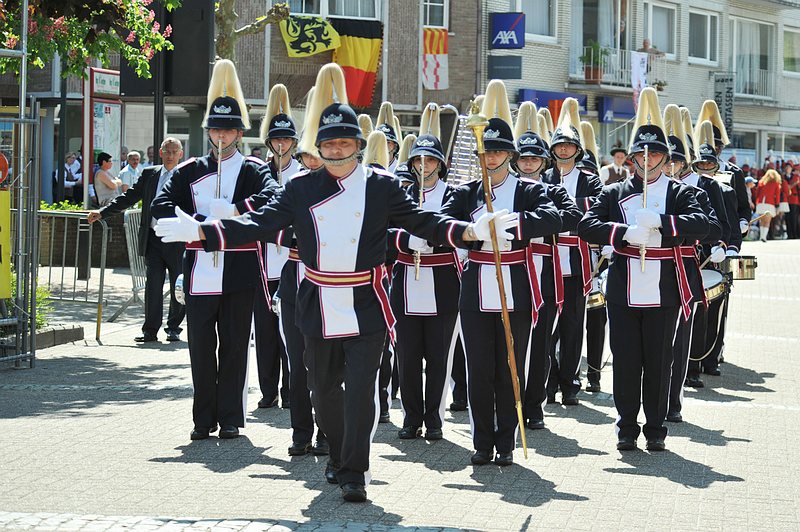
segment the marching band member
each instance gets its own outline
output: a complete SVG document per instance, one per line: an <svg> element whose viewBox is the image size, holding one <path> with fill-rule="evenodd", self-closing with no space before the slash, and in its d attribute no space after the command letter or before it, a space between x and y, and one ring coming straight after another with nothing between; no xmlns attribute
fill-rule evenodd
<svg viewBox="0 0 800 532"><path fill-rule="evenodd" d="M579 224L578 234L592 244L614 246L614 258L609 267L606 296L611 348L614 357L613 378L613 395L618 414L616 425L619 450L634 450L640 430L637 418L641 402L647 419L643 429L649 451L664 451L667 430L664 425L667 409L672 343L678 318L686 319L694 296L685 271L684 255L694 257L694 249L682 247L685 241L693 241L706 235L708 222L689 188L668 179L661 174L669 152L655 89L648 87L641 92L629 153L635 168L635 178L605 187Z"/></svg>
<svg viewBox="0 0 800 532"><path fill-rule="evenodd" d="M558 344L558 357L555 353L555 343L551 352L550 399L554 401L555 387L561 387L563 405L578 405L577 395L581 388L580 369L586 298L591 289L591 258L587 243L574 234L567 231L559 236L559 254L564 282L564 302L557 326ZM580 135L579 106L575 98L567 98L563 105L558 125L551 138L550 151L555 165L545 173L544 181L551 184L562 184L582 212L586 211L603 188L599 178L578 168L577 164L583 157L582 139Z"/></svg>
<svg viewBox="0 0 800 532"><path fill-rule="evenodd" d="M249 242L212 253L204 250L197 237L188 241L183 263L188 338L194 394L193 407L194 428L190 435L192 440L206 439L220 425L219 438L236 438L245 422L247 360L249 338L255 293L266 289L260 267L255 242ZM246 212L263 203L276 191L277 185L260 159L244 156L238 149L243 133L250 125L247 109L233 62L220 60L215 64L208 93L208 103L204 125L213 148L208 156L190 159L181 164L153 201L152 214L157 219L173 216L177 208L188 214L193 223L221 220Z"/></svg>
<svg viewBox="0 0 800 532"><path fill-rule="evenodd" d="M490 119L484 133L485 155L495 208L510 211L517 219L516 227L497 227L498 244L501 248L502 272L507 290L506 295L518 374L524 376L533 316L541 307L542 301L529 244L531 238L542 237L558 231L562 221L541 184L523 182L508 169L519 155L514 144L509 105L504 84L498 80L492 80L487 87L482 114ZM518 424L501 312L491 240L487 238L473 245L469 252L467 265L463 272L459 307L467 366L467 379L474 452L470 462L476 465L489 463L496 449L495 464L511 466ZM475 221L486 213L482 181L472 181L458 188L442 211L460 220ZM519 384L524 397L524 377Z"/></svg>
<svg viewBox="0 0 800 532"><path fill-rule="evenodd" d="M398 251L398 259L393 270L391 301L397 324L398 341L396 346L399 368L401 401L404 417L403 425L398 434L400 439L414 439L422 435L422 425L426 427L425 440L442 440L447 381L451 370L455 338L457 334L458 300L460 289L460 262L455 250L449 246L432 246L427 240L397 229L394 233L394 243ZM429 103L422 114L420 132L410 152L409 164L417 181L408 188L408 195L425 211L440 212L455 190L446 183L447 169L445 156L440 139L439 106ZM424 363L424 389L423 384L423 359Z"/></svg>
<svg viewBox="0 0 800 532"><path fill-rule="evenodd" d="M290 228L284 232L283 240L288 258L283 267L280 280L275 298L278 302L281 334L287 355L289 376L290 421L292 429L292 443L288 450L289 456L299 456L311 453L317 456L329 455L329 446L326 436L314 419L310 392L308 387L307 372L303 359L305 340L295 320L298 283L303 277L304 267L300 261L297 249L297 240ZM322 164L313 139L303 134L298 142L295 157L305 171L313 171L321 168ZM304 132L308 127L309 113L304 117ZM308 96L308 102L313 100L313 87ZM288 175L289 180L297 174ZM315 424L317 434L314 440Z"/></svg>
<svg viewBox="0 0 800 532"><path fill-rule="evenodd" d="M607 320L605 305L594 308L587 308L585 320L586 339L587 381L586 391L595 393L601 391L601 376L603 353L605 345L605 332ZM580 121L581 132L584 143L584 158L576 165L584 172L597 175L597 155L599 151L596 142L594 129L590 122ZM590 248L592 271L596 270L598 274L607 268L606 257L601 264L602 248ZM592 279L592 290L599 289L599 275L594 275Z"/></svg>
<svg viewBox="0 0 800 532"><path fill-rule="evenodd" d="M254 310L254 330L256 355L258 366L258 376L262 397L258 404L258 408L271 408L278 404L279 381L283 375L280 393L283 408L288 408L290 404L290 381L286 349L280 334L279 318L270 307L269 302L262 294L256 294ZM298 137L291 111L287 88L281 84L275 84L270 91L267 106L260 128L260 137L272 154L271 160L267 163L272 174L281 186L303 169L294 156ZM270 296L276 293L283 268L288 259L288 249L291 245L290 235L281 234L278 238L286 238L287 242L263 245L263 259L268 281L268 289Z"/></svg>
<svg viewBox="0 0 800 532"><path fill-rule="evenodd" d="M693 173L691 165L693 143L685 134L681 112L677 105L671 104L664 109L664 123L671 152L669 163L665 167L665 173L675 181L686 184L694 194L699 205L709 220L709 230L707 235L696 244L703 244L703 252L698 261L709 255L711 262L720 263L725 257L725 241L729 240L730 232L720 186L715 180ZM691 377L689 373L690 359L701 357L705 346L705 324L706 304L701 300L693 303L690 319L686 320L679 320L674 342L672 368L670 380L668 406L666 420L672 422L682 422L683 388L684 382ZM698 268L687 268L687 274L696 276ZM702 278L695 281L702 284Z"/></svg>
<svg viewBox="0 0 800 532"><path fill-rule="evenodd" d="M538 319L531 336L530 357L525 387L524 414L527 428L534 430L545 428L543 407L547 397L547 382L550 371L550 355L555 319L563 303L563 286L556 242L557 233L543 237L532 238L529 245L533 260L543 303L538 313ZM550 155L549 147L538 132L539 121L534 103L524 101L520 106L515 127L516 144L520 154L514 166L522 181L540 182L541 174L548 167ZM561 185L550 185L542 183L548 197L555 205L561 217L562 223L561 230L575 230L582 216L582 212Z"/></svg>
<svg viewBox="0 0 800 532"><path fill-rule="evenodd" d="M395 169L394 173L397 178L401 180L401 184L405 187L409 186L415 182L414 177L408 164L408 160L411 149L416 139L416 134L409 134L405 136L400 144L400 149L398 153L398 163Z"/></svg>
<svg viewBox="0 0 800 532"><path fill-rule="evenodd" d="M389 164L385 169L393 174L399 161L398 155L400 144L399 140L402 136L399 123L399 119L394 115L393 107L391 102L382 102L377 119L377 130L383 132L387 141L389 153Z"/></svg>
<svg viewBox="0 0 800 532"><path fill-rule="evenodd" d="M378 416L376 382L385 336L394 332L394 319L389 308L385 267L388 227L400 227L431 242L465 246L464 242L489 238L489 221L493 219L501 232L514 227L517 217L501 212L486 215L470 225L415 207L395 178L386 172L358 164L358 153L365 147L355 113L347 103L343 70L336 64L327 64L319 71L314 98L309 110L318 125L303 132L314 138L325 167L291 179L272 201L251 214L201 224L177 208L175 218L159 221L157 233L168 241L201 240L208 252L270 238L278 231L292 225L298 241L298 253L306 269L297 294L297 322L306 339L304 359L308 372L308 381L319 422L328 437L331 454L326 476L330 482L339 482L344 500L358 502L366 501L366 485L370 481L369 451ZM334 103L336 94L342 103Z"/></svg>

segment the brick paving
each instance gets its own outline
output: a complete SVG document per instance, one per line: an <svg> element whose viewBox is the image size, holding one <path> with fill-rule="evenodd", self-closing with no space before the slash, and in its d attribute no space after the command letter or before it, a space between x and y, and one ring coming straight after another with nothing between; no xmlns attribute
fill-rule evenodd
<svg viewBox="0 0 800 532"><path fill-rule="evenodd" d="M795 444L800 437L800 360L796 355L800 333L792 317L800 302L800 289L797 282L800 242L746 243L745 252L758 255L757 281L738 283L734 290L722 377L705 377L706 389L686 391L685 423L670 426L667 453L651 454L643 451L621 454L615 450L613 399L609 394L582 395L579 407L547 406L545 431L528 432L529 460L517 449L514 467L470 466L469 420L466 413L447 413L444 441L400 441L395 436L403 417L396 401L391 412L392 424L378 426L371 462L374 477L367 504L343 504L337 488L323 482L324 461L310 456L290 458L286 451L291 439L288 410L255 408L259 395L252 356L248 424L239 440L191 442L191 386L186 343L132 346L140 324L137 309L130 309L115 324L104 324L101 343L90 340L40 351L35 370L17 370L0 363L0 528L42 530L422 530L461 529L490 530L563 529L580 530L799 530L800 522L800 452ZM129 281L123 269L109 276L115 299L109 298L108 315L126 298ZM91 323L94 311L62 306L60 315ZM603 389L611 390L610 372L605 372ZM93 325L88 325L87 337L93 338Z"/></svg>

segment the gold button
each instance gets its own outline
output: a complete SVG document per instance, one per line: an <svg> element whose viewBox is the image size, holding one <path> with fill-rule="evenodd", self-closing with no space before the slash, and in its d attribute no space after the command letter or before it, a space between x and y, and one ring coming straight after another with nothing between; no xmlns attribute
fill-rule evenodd
<svg viewBox="0 0 800 532"><path fill-rule="evenodd" d="M655 203L654 206L657 207L659 206L659 203Z"/></svg>
<svg viewBox="0 0 800 532"><path fill-rule="evenodd" d="M326 245L325 241L324 243L323 241L321 244L322 247L325 247Z"/></svg>
<svg viewBox="0 0 800 532"><path fill-rule="evenodd" d="M324 221L324 217L320 215L319 217L318 215L318 220L322 221L323 219Z"/></svg>
<svg viewBox="0 0 800 532"><path fill-rule="evenodd" d="M356 243L356 239L355 238L351 238L351 243Z"/></svg>
<svg viewBox="0 0 800 532"><path fill-rule="evenodd" d="M361 215L361 212L355 212L355 216L358 217L362 216Z"/></svg>

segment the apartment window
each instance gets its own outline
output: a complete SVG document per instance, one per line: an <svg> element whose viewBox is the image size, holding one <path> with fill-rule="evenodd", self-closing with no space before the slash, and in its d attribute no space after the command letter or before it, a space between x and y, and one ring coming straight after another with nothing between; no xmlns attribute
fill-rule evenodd
<svg viewBox="0 0 800 532"><path fill-rule="evenodd" d="M689 17L689 58L695 61L713 63L717 63L717 52L718 34L717 30L718 24L718 15L698 12L690 12Z"/></svg>
<svg viewBox="0 0 800 532"><path fill-rule="evenodd" d="M379 14L378 7L378 0L289 0L290 12L294 14L311 14L316 15L354 18L377 19ZM273 1L275 4L278 0Z"/></svg>
<svg viewBox="0 0 800 532"><path fill-rule="evenodd" d="M676 36L676 8L665 4L657 4L649 2L644 4L644 20L645 38L650 41L650 46L660 52L664 53L673 58L676 52L675 48Z"/></svg>
<svg viewBox="0 0 800 532"><path fill-rule="evenodd" d="M784 30L784 64L783 69L785 72L800 73L800 31L794 31Z"/></svg>
<svg viewBox="0 0 800 532"><path fill-rule="evenodd" d="M771 72L770 58L774 53L774 30L772 25L749 20L731 18L731 35L732 39L731 70L735 72L735 89L737 94L743 95L774 98L774 77Z"/></svg>
<svg viewBox="0 0 800 532"><path fill-rule="evenodd" d="M517 0L516 9L525 13L525 28L526 36L533 37L555 37L555 20L556 0Z"/></svg>
<svg viewBox="0 0 800 532"><path fill-rule="evenodd" d="M424 25L431 27L449 28L449 0L424 0L423 4L424 16Z"/></svg>

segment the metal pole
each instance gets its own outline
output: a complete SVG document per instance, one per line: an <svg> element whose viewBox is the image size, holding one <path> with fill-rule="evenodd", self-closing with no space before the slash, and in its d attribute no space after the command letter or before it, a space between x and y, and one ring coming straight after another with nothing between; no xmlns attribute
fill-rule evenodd
<svg viewBox="0 0 800 532"><path fill-rule="evenodd" d="M65 195L65 183L66 171L65 167L66 155L67 119L67 81L63 74L63 68L64 60L59 61L60 69L60 107L59 132L58 157L56 163L58 168L57 173L58 178L57 185L57 192L55 196L55 201L60 201L64 199Z"/></svg>
<svg viewBox="0 0 800 532"><path fill-rule="evenodd" d="M156 56L153 72L154 82L154 117L153 140L153 149L154 153L153 160L147 161L150 165L162 162L160 160L159 148L164 137L164 98L165 84L164 80L165 74L165 53L160 51ZM165 18L165 7L161 4L157 4L158 16L158 20L162 21L162 26Z"/></svg>

